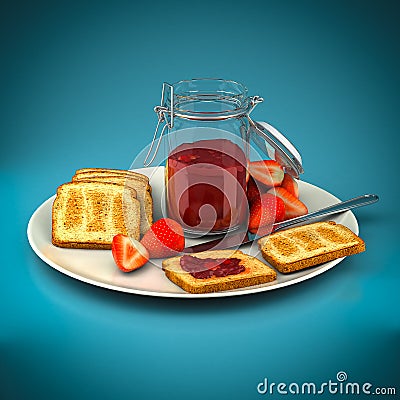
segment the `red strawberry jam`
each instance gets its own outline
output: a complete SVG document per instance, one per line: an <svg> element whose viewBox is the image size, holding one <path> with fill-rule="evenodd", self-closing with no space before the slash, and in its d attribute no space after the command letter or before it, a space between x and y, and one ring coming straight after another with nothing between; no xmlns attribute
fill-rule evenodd
<svg viewBox="0 0 400 400"><path fill-rule="evenodd" d="M201 279L205 279L215 277L224 277L230 275L235 275L240 273L244 271L245 267L240 264L240 259L235 258L221 259L204 258L204 259L199 258L188 255L183 255L180 260L180 265L182 269L190 273L194 278Z"/></svg>
<svg viewBox="0 0 400 400"><path fill-rule="evenodd" d="M246 215L246 158L239 146L226 139L214 139L181 144L170 153L167 164L167 200L169 217L181 223L186 231L207 232L223 232L236 227L243 223Z"/></svg>

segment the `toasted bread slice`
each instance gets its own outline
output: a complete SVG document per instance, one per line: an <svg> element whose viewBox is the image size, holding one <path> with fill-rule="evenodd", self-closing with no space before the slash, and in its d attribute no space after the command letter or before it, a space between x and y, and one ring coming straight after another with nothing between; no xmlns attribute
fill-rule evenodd
<svg viewBox="0 0 400 400"><path fill-rule="evenodd" d="M106 175L115 174L124 176L128 176L134 178L139 179L147 183L149 183L149 179L146 175L142 174L129 170L112 169L106 168L83 168L76 170L75 175L86 174L96 174L94 175L103 174L108 174Z"/></svg>
<svg viewBox="0 0 400 400"><path fill-rule="evenodd" d="M135 191L121 185L110 183L86 182L70 182L59 186L52 210L52 243L57 246L71 248L106 249L110 249L114 235L121 233L139 239L140 229L140 203L135 197Z"/></svg>
<svg viewBox="0 0 400 400"><path fill-rule="evenodd" d="M259 260L238 250L216 250L190 254L190 256L203 259L207 258L220 259L236 258L240 260L239 264L244 266L245 270L237 274L220 277L214 277L203 279L195 278L192 274L182 269L180 263L181 257L174 257L163 261L162 266L167 278L189 293L207 293L230 290L270 282L276 279L276 272L271 268Z"/></svg>
<svg viewBox="0 0 400 400"><path fill-rule="evenodd" d="M283 273L290 273L333 260L339 258L362 252L365 250L365 243L348 228L332 221L326 222L318 222L288 229L271 234L258 240L258 244L264 259L279 271Z"/></svg>
<svg viewBox="0 0 400 400"><path fill-rule="evenodd" d="M140 231L141 235L144 235L153 223L153 202L151 192L151 187L147 177L141 174L135 173L127 173L128 171L97 169L90 169L85 169L77 170L72 179L73 182L84 181L105 182L109 182L118 184L132 188L136 191L138 199L140 203L140 214L141 220ZM112 172L114 171L121 171L119 172Z"/></svg>

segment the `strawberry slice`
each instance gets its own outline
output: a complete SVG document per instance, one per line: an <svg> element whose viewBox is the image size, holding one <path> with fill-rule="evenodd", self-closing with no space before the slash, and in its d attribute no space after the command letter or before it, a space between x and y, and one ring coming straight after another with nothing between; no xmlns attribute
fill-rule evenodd
<svg viewBox="0 0 400 400"><path fill-rule="evenodd" d="M113 237L112 246L112 254L115 262L119 269L125 272L129 272L137 269L144 265L149 259L149 254L147 250L141 243L134 239L127 236L120 234L118 234Z"/></svg>
<svg viewBox="0 0 400 400"><path fill-rule="evenodd" d="M285 215L284 220L296 217L307 214L308 212L307 206L298 199L292 194L283 187L277 187L273 189L270 189L268 193L273 194L277 196L282 199L285 205Z"/></svg>
<svg viewBox="0 0 400 400"><path fill-rule="evenodd" d="M141 240L141 244L145 246L149 252L150 258L162 258L169 257L176 255L184 249L185 244L185 240L182 226L174 220L168 218L164 218L155 222L145 234Z"/></svg>
<svg viewBox="0 0 400 400"><path fill-rule="evenodd" d="M284 174L284 178L281 184L281 187L285 188L285 189L297 198L299 197L298 183L295 180L290 174L286 173Z"/></svg>
<svg viewBox="0 0 400 400"><path fill-rule="evenodd" d="M263 160L259 161L254 161L249 163L249 170L250 174L254 179L263 184L269 187L275 187L280 185L284 177L284 172L280 164L274 160Z"/></svg>
<svg viewBox="0 0 400 400"><path fill-rule="evenodd" d="M282 221L285 215L285 208L284 201L280 198L270 193L266 193L257 198L253 201L250 207L250 212L249 223L248 228L251 233L258 233L262 227L264 233L266 229L271 231L273 223L277 222Z"/></svg>
<svg viewBox="0 0 400 400"><path fill-rule="evenodd" d="M250 176L247 185L247 189L246 193L249 204L253 202L252 201L260 197L261 194L258 186L254 179Z"/></svg>

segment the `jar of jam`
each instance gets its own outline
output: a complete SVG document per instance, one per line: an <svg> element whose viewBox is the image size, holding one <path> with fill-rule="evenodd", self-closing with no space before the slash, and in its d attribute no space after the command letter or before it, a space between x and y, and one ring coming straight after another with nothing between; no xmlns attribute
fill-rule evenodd
<svg viewBox="0 0 400 400"><path fill-rule="evenodd" d="M159 147L162 137L167 147L166 174L166 196L168 216L181 224L186 233L197 235L224 233L247 226L248 210L246 187L249 178L248 167L250 159L259 159L272 158L278 161L287 172L296 177L303 172L300 155L290 142L278 131L267 123L255 122L250 118L250 114L257 104L264 100L258 96L249 96L247 88L238 82L220 79L195 79L180 81L171 85L164 82L160 106L154 108L159 117L151 146L145 161L145 166L150 165ZM158 132L163 124L153 156L151 156Z"/></svg>

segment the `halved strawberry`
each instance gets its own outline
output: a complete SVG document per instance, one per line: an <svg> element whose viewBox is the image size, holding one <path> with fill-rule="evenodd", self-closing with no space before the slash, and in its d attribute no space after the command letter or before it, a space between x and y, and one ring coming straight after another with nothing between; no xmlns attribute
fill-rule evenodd
<svg viewBox="0 0 400 400"><path fill-rule="evenodd" d="M115 262L119 269L125 272L129 272L139 268L145 264L149 259L149 254L147 250L141 243L134 239L127 236L120 234L114 236L112 243L112 254Z"/></svg>
<svg viewBox="0 0 400 400"><path fill-rule="evenodd" d="M250 207L250 211L249 224L248 228L251 233L257 233L261 228L271 230L273 223L277 222L282 221L285 215L285 206L283 200L276 196L270 193L266 193L255 199L252 203Z"/></svg>
<svg viewBox="0 0 400 400"><path fill-rule="evenodd" d="M285 189L297 198L299 197L298 183L297 182L290 174L286 173L284 174L284 178L281 184L281 187L285 188Z"/></svg>
<svg viewBox="0 0 400 400"><path fill-rule="evenodd" d="M168 218L164 218L155 222L145 234L141 240L141 244L145 246L149 252L150 258L162 258L169 257L176 255L184 249L185 244L185 240L182 226L174 220Z"/></svg>
<svg viewBox="0 0 400 400"><path fill-rule="evenodd" d="M251 176L256 180L269 187L274 187L280 185L284 177L284 172L281 166L276 161L272 160L263 160L259 161L254 161L249 163L249 171Z"/></svg>
<svg viewBox="0 0 400 400"><path fill-rule="evenodd" d="M288 191L282 187L277 187L272 189L267 193L273 194L277 196L282 199L285 205L285 215L284 220L296 217L307 214L308 212L307 206Z"/></svg>

